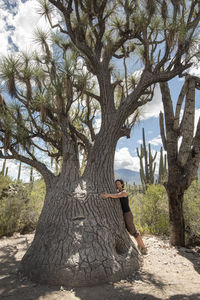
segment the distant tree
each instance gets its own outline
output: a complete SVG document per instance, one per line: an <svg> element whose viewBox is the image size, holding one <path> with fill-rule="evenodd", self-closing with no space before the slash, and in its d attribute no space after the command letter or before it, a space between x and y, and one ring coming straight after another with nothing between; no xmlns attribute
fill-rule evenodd
<svg viewBox="0 0 200 300"><path fill-rule="evenodd" d="M194 42L194 37L197 32L200 18L200 1L173 1L83 0L49 1L43 0L41 14L45 15L54 30L58 30L53 39L53 43L49 46L47 34L41 31L37 32L38 53L29 57L21 52L17 57L10 56L1 60L1 77L6 83L8 92L13 99L13 104L0 97L0 158L15 159L34 167L43 177L46 185L46 197L33 242L21 262L21 270L32 279L41 282L74 286L89 285L118 280L139 268L139 255L125 228L119 200L102 200L99 195L103 191L111 192L115 191L113 166L116 144L121 137L129 137L136 118L135 113L143 105L152 99L155 83L169 80L191 66L189 51ZM63 162L60 172L57 176L40 157L42 152ZM138 79L130 74L129 64L142 71ZM102 119L99 131L94 128L98 116ZM124 67L123 72L116 68L120 65ZM83 169L80 167L82 158L84 159ZM59 22L54 23L57 14ZM31 150L33 146L35 150L35 155Z"/></svg>
<svg viewBox="0 0 200 300"><path fill-rule="evenodd" d="M168 194L169 204L170 239L171 245L184 246L185 244L185 225L183 211L183 206L184 194L196 176L200 160L200 121L199 119L196 132L194 132L195 106L195 89L200 89L200 79L194 76L186 75L185 82L179 95L175 113L174 112L168 83L160 83L160 85L164 110L164 116L163 118L163 113L160 113L160 120L161 134L164 147L167 152L168 168L168 177L164 185ZM181 116L181 109L184 105L182 118ZM165 127L164 124L164 117L165 117Z"/></svg>

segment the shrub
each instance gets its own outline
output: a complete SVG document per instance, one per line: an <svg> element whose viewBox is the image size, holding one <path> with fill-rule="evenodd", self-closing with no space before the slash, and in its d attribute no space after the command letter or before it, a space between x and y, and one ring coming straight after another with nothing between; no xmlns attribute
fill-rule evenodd
<svg viewBox="0 0 200 300"><path fill-rule="evenodd" d="M190 187L187 191L184 196L184 201L183 205L185 221L186 235L186 243L192 245L196 245L196 244L200 245L200 194L199 196L200 188L200 182L198 181L193 181L192 185Z"/></svg>
<svg viewBox="0 0 200 300"><path fill-rule="evenodd" d="M45 185L43 180L40 180L33 183L30 183L28 189L29 187L29 195L28 200L26 204L23 208L20 215L19 222L20 232L24 234L25 233L33 231L36 228L39 217L43 206L45 194Z"/></svg>
<svg viewBox="0 0 200 300"><path fill-rule="evenodd" d="M5 235L12 235L14 232L19 230L19 221L21 212L28 198L28 193L21 183L13 183L8 186L8 188L3 190L3 197L0 198L0 236Z"/></svg>
<svg viewBox="0 0 200 300"><path fill-rule="evenodd" d="M134 194L130 195L130 204L134 217L134 221L137 227L140 231L142 233L165 234L169 234L168 211L168 200L167 193L163 185L150 185L147 190L145 194L137 193L135 196ZM183 208L185 221L186 237L186 244L191 245L195 245L200 244L200 181L194 181L190 187L185 193L184 197Z"/></svg>
<svg viewBox="0 0 200 300"><path fill-rule="evenodd" d="M45 190L44 181L39 181L34 183L28 184L24 184L21 182L13 182L9 185L2 191L4 192L2 197L0 197L0 236L7 235L11 235L15 232L19 232L24 233L33 231L36 227L41 210L43 205Z"/></svg>
<svg viewBox="0 0 200 300"><path fill-rule="evenodd" d="M160 234L169 234L168 209L168 203L167 194L163 185L149 185L145 194L138 194L130 198L130 205L133 212L135 222L141 233L143 232L147 233Z"/></svg>
<svg viewBox="0 0 200 300"><path fill-rule="evenodd" d="M7 176L5 176L0 173L0 199L3 195L3 191L8 189L9 188L9 184L12 182L10 178Z"/></svg>

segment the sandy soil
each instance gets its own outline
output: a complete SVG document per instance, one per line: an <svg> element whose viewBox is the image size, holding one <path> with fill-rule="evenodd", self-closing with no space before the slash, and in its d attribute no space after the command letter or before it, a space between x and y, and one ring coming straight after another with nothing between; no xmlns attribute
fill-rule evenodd
<svg viewBox="0 0 200 300"><path fill-rule="evenodd" d="M21 276L17 271L19 262L33 238L33 234L20 235L16 234L9 238L0 238L0 299L17 300L31 300L35 299L56 300L132 300L161 299L196 300L200 299L200 247L196 247L192 249L170 247L168 239L154 236L144 236L145 243L148 247L148 255L144 257L143 265L140 270L133 274L125 280L112 284L106 284L99 286L70 289L64 286L59 287L55 286L40 285L32 282Z"/></svg>

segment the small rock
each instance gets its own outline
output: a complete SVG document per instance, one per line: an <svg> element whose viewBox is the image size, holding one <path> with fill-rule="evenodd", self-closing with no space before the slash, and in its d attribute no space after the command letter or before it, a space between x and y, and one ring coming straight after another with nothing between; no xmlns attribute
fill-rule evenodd
<svg viewBox="0 0 200 300"><path fill-rule="evenodd" d="M187 266L189 265L186 263L182 263L182 265Z"/></svg>

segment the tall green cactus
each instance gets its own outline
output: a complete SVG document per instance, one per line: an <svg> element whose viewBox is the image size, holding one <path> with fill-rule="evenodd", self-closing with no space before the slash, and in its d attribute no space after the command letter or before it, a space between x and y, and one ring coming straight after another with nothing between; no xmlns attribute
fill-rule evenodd
<svg viewBox="0 0 200 300"><path fill-rule="evenodd" d="M162 184L167 174L167 158L166 153L163 160L163 149L161 146L160 153L160 157L159 168L159 172L158 183L161 184Z"/></svg>
<svg viewBox="0 0 200 300"><path fill-rule="evenodd" d="M156 159L157 151L154 156L152 155L151 150L151 146L152 145L148 144L148 151L146 145L144 128L142 129L143 135L143 144L141 144L141 149L139 154L139 150L137 147L137 154L140 160L140 176L143 187L146 190L147 185L149 184L153 184L154 182L154 178L156 163L154 163L155 159ZM143 164L144 162L144 166Z"/></svg>
<svg viewBox="0 0 200 300"><path fill-rule="evenodd" d="M8 176L8 167L6 167L5 177L6 176Z"/></svg>
<svg viewBox="0 0 200 300"><path fill-rule="evenodd" d="M18 172L17 182L18 181L20 180L21 172L21 160L20 162Z"/></svg>
<svg viewBox="0 0 200 300"><path fill-rule="evenodd" d="M4 159L4 162L3 162L1 174L4 176L6 176L5 172L6 166L6 159Z"/></svg>
<svg viewBox="0 0 200 300"><path fill-rule="evenodd" d="M33 167L31 165L30 170L30 182L31 184L34 180L33 175Z"/></svg>

